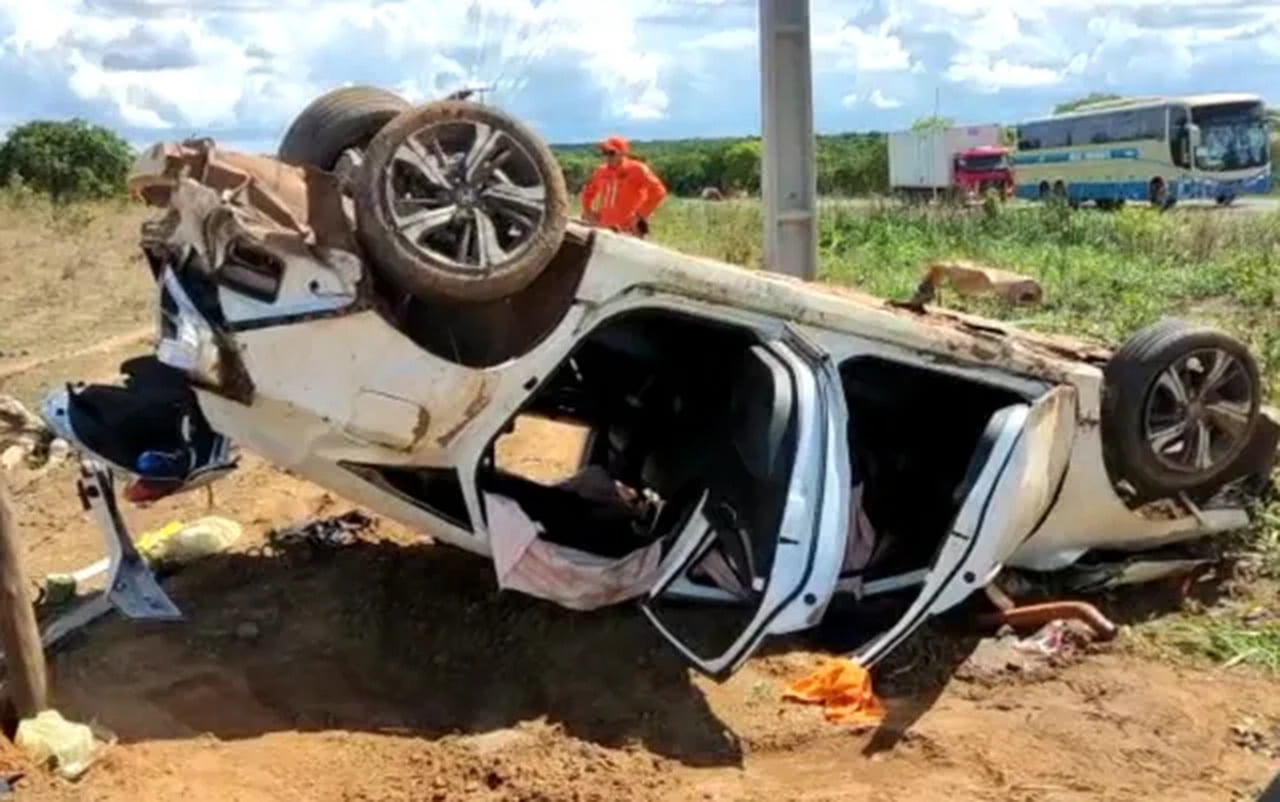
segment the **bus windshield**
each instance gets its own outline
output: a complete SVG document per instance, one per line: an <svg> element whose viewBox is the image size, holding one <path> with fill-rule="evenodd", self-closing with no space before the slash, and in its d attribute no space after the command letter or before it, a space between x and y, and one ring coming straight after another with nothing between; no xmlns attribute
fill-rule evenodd
<svg viewBox="0 0 1280 802"><path fill-rule="evenodd" d="M1268 133L1261 104L1253 102L1192 107L1191 113L1193 122L1201 128L1201 143L1195 155L1197 169L1209 171L1228 171L1264 167L1269 161Z"/></svg>

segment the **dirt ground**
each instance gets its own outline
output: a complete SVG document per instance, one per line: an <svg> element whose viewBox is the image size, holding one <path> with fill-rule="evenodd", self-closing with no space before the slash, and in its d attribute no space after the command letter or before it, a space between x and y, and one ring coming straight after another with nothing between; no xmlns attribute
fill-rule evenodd
<svg viewBox="0 0 1280 802"><path fill-rule="evenodd" d="M112 616L89 629L51 660L56 705L67 717L107 727L119 740L79 783L69 783L32 770L16 797L25 800L547 800L1132 800L1250 800L1278 768L1280 705L1274 679L1242 669L1208 669L1165 664L1131 654L1122 642L1045 674L992 681L958 676L939 654L962 658L972 640L931 633L903 650L876 675L891 715L875 732L854 732L826 722L818 710L781 701L783 684L815 666L823 655L807 642L777 643L722 685L692 674L631 607L575 614L524 596L497 592L490 565L383 521L352 546L330 550L297 546L264 548L268 530L346 511L351 505L248 456L241 470L217 486L211 509L200 493L126 511L135 533L214 512L241 522L246 535L232 552L191 567L166 582L186 621L140 625ZM0 218L0 350L0 390L30 402L62 380L109 378L122 358L144 347L131 332L150 318L147 303L128 300L147 283L127 244L133 220L106 227L91 271L55 272L67 254L44 255L35 235ZM80 567L102 555L102 544L73 495L73 471L67 466L16 492L32 576ZM532 426L518 431L506 452L533 472L553 472L578 445L570 432ZM1242 726L1264 734L1242 739Z"/></svg>

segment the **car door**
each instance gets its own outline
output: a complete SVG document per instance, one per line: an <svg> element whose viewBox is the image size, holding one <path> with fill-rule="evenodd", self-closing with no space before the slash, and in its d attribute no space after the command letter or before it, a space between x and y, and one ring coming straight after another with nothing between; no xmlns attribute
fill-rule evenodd
<svg viewBox="0 0 1280 802"><path fill-rule="evenodd" d="M847 411L838 376L830 358L792 328L781 337L749 348L733 388L716 469L709 472L703 497L666 554L659 579L641 605L647 618L698 670L720 679L732 673L752 654L766 636L806 629L820 620L836 586L845 543L850 494L850 472L846 434ZM719 600L738 602L726 605L706 604Z"/></svg>
<svg viewBox="0 0 1280 802"><path fill-rule="evenodd" d="M913 631L931 617L952 608L992 580L1008 558L1039 526L1055 497L1066 470L1074 434L1076 399L1074 387L1057 386L1031 403L1014 404L994 412L981 438L958 491L964 498L951 525L951 531L942 542L929 569L919 594L902 618L859 650L856 657L868 667L904 641Z"/></svg>

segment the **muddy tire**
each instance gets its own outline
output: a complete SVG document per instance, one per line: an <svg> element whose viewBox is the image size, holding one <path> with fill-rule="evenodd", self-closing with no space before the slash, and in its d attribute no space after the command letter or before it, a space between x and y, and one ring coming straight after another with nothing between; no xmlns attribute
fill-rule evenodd
<svg viewBox="0 0 1280 802"><path fill-rule="evenodd" d="M294 165L307 165L328 171L334 170L343 154L350 149L364 149L375 134L400 113L410 108L411 104L392 92L370 86L354 86L335 89L313 100L295 119L283 137L277 155L280 160Z"/></svg>
<svg viewBox="0 0 1280 802"><path fill-rule="evenodd" d="M1112 357L1104 369L1101 433L1112 479L1128 481L1142 502L1210 488L1232 469L1246 451L1259 423L1262 388L1257 363L1244 344L1216 329L1169 318L1136 332Z"/></svg>
<svg viewBox="0 0 1280 802"><path fill-rule="evenodd" d="M439 101L401 113L374 137L365 153L365 161L356 178L354 192L358 237L376 269L397 288L421 299L482 302L503 297L523 289L545 269L562 244L569 215L569 203L563 173L551 150L537 135L514 118L494 108L467 101Z"/></svg>

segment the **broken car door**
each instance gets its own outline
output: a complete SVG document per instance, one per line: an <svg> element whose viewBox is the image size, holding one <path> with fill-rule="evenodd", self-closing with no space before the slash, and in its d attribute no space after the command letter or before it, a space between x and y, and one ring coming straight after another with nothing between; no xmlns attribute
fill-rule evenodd
<svg viewBox="0 0 1280 802"><path fill-rule="evenodd" d="M834 590L844 550L850 491L850 471L846 437L846 406L831 360L792 330L783 338L748 348L729 393L729 405L702 500L672 543L659 577L642 606L649 620L700 670L718 679L732 673L752 654L766 636L805 629L818 623ZM739 603L708 607L705 602L720 597Z"/></svg>
<svg viewBox="0 0 1280 802"><path fill-rule="evenodd" d="M1075 389L1066 385L1053 388L1030 404L1018 403L999 409L991 416L974 452L957 493L964 499L927 573L922 588L906 613L884 632L858 651L858 659L869 666L899 645L928 618L950 609L992 580L1008 558L1039 526L1052 502L1064 475L1074 433L1076 401Z"/></svg>

